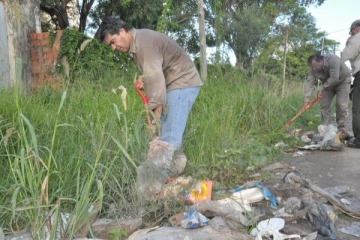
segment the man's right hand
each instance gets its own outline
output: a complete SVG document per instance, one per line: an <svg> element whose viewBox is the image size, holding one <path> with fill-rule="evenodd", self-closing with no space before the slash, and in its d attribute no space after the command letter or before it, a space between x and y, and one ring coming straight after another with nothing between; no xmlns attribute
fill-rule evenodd
<svg viewBox="0 0 360 240"><path fill-rule="evenodd" d="M139 77L141 78L139 78L135 81L135 85L141 90L144 90L144 83L143 78Z"/></svg>

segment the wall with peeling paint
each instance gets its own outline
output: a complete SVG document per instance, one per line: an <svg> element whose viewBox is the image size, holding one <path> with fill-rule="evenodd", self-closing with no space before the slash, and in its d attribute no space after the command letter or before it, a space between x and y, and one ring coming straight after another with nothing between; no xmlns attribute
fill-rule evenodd
<svg viewBox="0 0 360 240"><path fill-rule="evenodd" d="M0 81L0 88L6 88L15 86L28 91L31 89L31 70L30 47L30 33L36 32L36 22L38 22L39 10L39 0L0 0L0 49L1 53L0 60Z"/></svg>

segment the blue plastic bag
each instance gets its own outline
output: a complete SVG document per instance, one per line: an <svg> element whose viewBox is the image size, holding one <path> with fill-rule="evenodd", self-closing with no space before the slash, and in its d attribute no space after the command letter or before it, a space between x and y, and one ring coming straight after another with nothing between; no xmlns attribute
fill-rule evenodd
<svg viewBox="0 0 360 240"><path fill-rule="evenodd" d="M182 219L181 222L181 226L186 229L196 229L200 227L208 225L208 221L210 220L196 210L190 210L190 211L185 213L185 215Z"/></svg>

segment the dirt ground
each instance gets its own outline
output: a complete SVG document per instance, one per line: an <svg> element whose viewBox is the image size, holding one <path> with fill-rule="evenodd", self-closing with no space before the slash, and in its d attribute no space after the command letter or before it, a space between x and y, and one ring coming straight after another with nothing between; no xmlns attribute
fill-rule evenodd
<svg viewBox="0 0 360 240"><path fill-rule="evenodd" d="M339 186L345 186L349 187L349 191L347 192L347 196L352 196L352 200L351 204L357 209L360 201L360 149L345 148L343 151L321 151L319 150L306 152L304 156L290 157L289 159L290 165L303 175L303 177L309 180L323 189L332 188ZM340 216L338 221L337 228L343 225L347 225L356 222L360 222L360 219L348 218ZM338 239L345 240L359 239L359 237L355 237L350 235L337 232Z"/></svg>

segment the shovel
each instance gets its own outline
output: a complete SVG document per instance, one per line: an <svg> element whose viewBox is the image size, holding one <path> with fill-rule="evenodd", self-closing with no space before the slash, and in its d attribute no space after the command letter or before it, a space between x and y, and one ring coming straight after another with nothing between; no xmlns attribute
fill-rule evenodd
<svg viewBox="0 0 360 240"><path fill-rule="evenodd" d="M285 129L293 123L301 114L305 112L314 104L320 100L321 96L321 95L318 91L317 97L313 100L310 102L303 108L291 119L285 124L284 129Z"/></svg>

